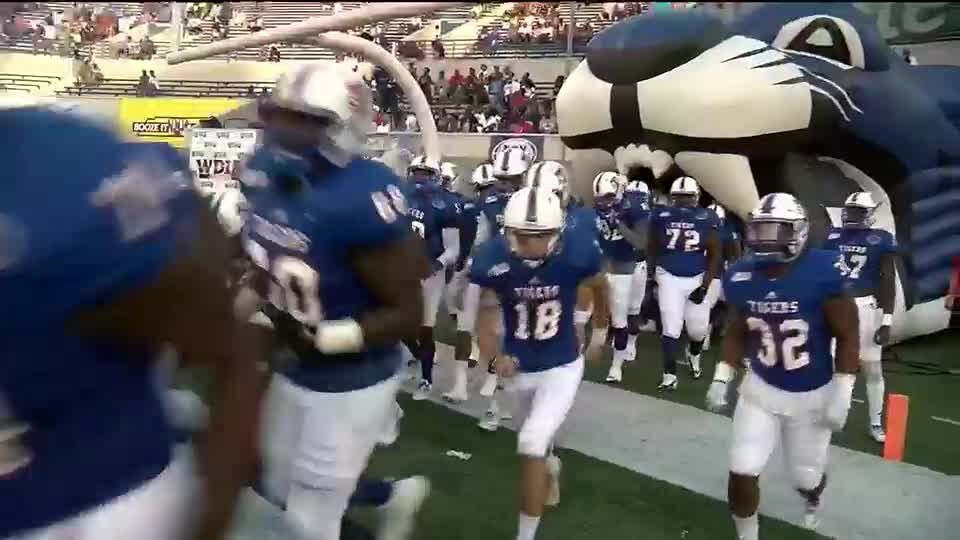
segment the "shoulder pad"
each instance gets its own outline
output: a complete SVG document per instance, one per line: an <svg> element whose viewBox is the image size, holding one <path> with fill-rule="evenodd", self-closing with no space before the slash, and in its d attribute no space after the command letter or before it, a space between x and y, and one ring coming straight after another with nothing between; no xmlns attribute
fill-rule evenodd
<svg viewBox="0 0 960 540"><path fill-rule="evenodd" d="M491 204L497 202L500 198L496 195L490 195L485 199L484 203Z"/></svg>
<svg viewBox="0 0 960 540"><path fill-rule="evenodd" d="M666 211L662 211L657 215L660 217L667 217L671 215L670 211L664 210Z"/></svg>
<svg viewBox="0 0 960 540"><path fill-rule="evenodd" d="M505 262L501 262L490 267L487 273L489 277L494 277L502 275L508 272L510 268L509 263Z"/></svg>

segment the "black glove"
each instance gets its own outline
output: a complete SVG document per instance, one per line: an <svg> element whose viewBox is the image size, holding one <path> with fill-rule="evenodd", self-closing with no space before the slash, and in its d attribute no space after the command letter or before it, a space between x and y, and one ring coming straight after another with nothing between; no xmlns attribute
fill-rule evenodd
<svg viewBox="0 0 960 540"><path fill-rule="evenodd" d="M874 342L878 345L883 346L887 345L890 339L890 325L884 325L877 329L874 336Z"/></svg>
<svg viewBox="0 0 960 540"><path fill-rule="evenodd" d="M689 300L695 304L699 305L703 302L707 291L707 288L701 285L692 291L688 297Z"/></svg>

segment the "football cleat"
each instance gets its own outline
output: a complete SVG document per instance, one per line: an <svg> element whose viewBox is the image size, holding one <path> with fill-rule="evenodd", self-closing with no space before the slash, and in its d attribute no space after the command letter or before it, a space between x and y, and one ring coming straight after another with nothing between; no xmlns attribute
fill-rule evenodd
<svg viewBox="0 0 960 540"><path fill-rule="evenodd" d="M494 432L498 430L500 423L500 417L498 411L491 408L486 411L483 417L477 424L480 429L487 431Z"/></svg>
<svg viewBox="0 0 960 540"><path fill-rule="evenodd" d="M700 365L700 355L692 355L687 352L687 357L690 368L691 376L694 379L698 379L701 377L702 373Z"/></svg>
<svg viewBox="0 0 960 540"><path fill-rule="evenodd" d="M622 381L622 368L619 366L612 365L609 370L605 380L609 383L618 383Z"/></svg>
<svg viewBox="0 0 960 540"><path fill-rule="evenodd" d="M545 506L553 507L558 505L560 501L560 476L562 465L560 458L554 455L549 455L546 461L549 482L548 487L547 497L545 502Z"/></svg>
<svg viewBox="0 0 960 540"><path fill-rule="evenodd" d="M432 390L432 384L425 380L421 380L417 387L417 388L413 395L413 400L418 401L429 399L429 395Z"/></svg>
<svg viewBox="0 0 960 540"><path fill-rule="evenodd" d="M872 425L869 429L869 433L872 439L878 443L884 443L886 438L884 428L880 425Z"/></svg>
<svg viewBox="0 0 960 540"><path fill-rule="evenodd" d="M658 391L662 391L666 390L675 391L678 386L678 377L674 374L664 373L662 380L658 387Z"/></svg>
<svg viewBox="0 0 960 540"><path fill-rule="evenodd" d="M393 492L385 505L379 508L381 514L380 525L376 536L377 540L406 540L410 538L414 528L416 515L430 492L431 487L430 482L425 476L415 476L394 482L393 487Z"/></svg>

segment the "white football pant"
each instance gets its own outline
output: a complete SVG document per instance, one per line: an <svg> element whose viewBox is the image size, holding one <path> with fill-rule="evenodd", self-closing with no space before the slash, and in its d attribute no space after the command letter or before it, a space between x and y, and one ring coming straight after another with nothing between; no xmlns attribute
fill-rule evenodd
<svg viewBox="0 0 960 540"><path fill-rule="evenodd" d="M642 281L638 281L638 271L635 267L633 274L618 274L610 273L606 274L610 296L610 314L612 328L626 328L628 315L635 315L640 313L645 291L645 282L646 276L645 263L640 263L636 266L644 265Z"/></svg>
<svg viewBox="0 0 960 540"><path fill-rule="evenodd" d="M557 432L565 420L572 406L584 372L584 362L581 356L573 362L543 371L526 373L520 372L514 376L511 388L516 400L516 410L515 417L520 427L518 434L518 453L525 456L545 458Z"/></svg>
<svg viewBox="0 0 960 540"><path fill-rule="evenodd" d="M639 315L641 312L646 290L647 272L647 266L646 261L640 261L637 265L633 273L633 281L628 309L628 315Z"/></svg>
<svg viewBox="0 0 960 540"><path fill-rule="evenodd" d="M174 459L162 473L139 487L103 505L48 527L9 537L8 540L179 540L186 537L195 507L200 501L194 498L199 491L191 460L191 451L186 447L177 449Z"/></svg>
<svg viewBox="0 0 960 540"><path fill-rule="evenodd" d="M688 296L702 284L703 274L690 277L675 276L658 266L656 272L656 279L658 287L658 297L661 319L662 335L676 339L680 337L685 325L687 333L691 340L698 341L705 339L709 329L709 320L710 308L705 300L698 305L688 300Z"/></svg>
<svg viewBox="0 0 960 540"><path fill-rule="evenodd" d="M287 521L302 537L314 540L338 540L340 536L340 523L350 498L376 444L383 439L391 417L396 417L395 400L399 386L398 379L394 377L367 388L341 393L316 392L297 386L284 376L277 374L272 379L264 402L260 443L263 462L263 485L268 499L285 504Z"/></svg>
<svg viewBox="0 0 960 540"><path fill-rule="evenodd" d="M421 280L424 306L424 313L422 326L432 328L435 326L438 312L446 286L445 281L445 272L440 270L428 278Z"/></svg>
<svg viewBox="0 0 960 540"><path fill-rule="evenodd" d="M864 362L880 362L882 355L882 347L875 342L874 337L876 332L880 327L882 323L882 312L879 308L874 296L855 297L855 301L858 309L860 340L860 359Z"/></svg>
<svg viewBox="0 0 960 540"><path fill-rule="evenodd" d="M708 317L711 310L716 306L718 302L724 299L721 281L719 278L715 278L711 283L705 295L704 304L707 305Z"/></svg>
<svg viewBox="0 0 960 540"><path fill-rule="evenodd" d="M788 392L773 387L748 370L741 388L741 394L734 413L730 452L730 471L740 475L757 476L763 471L778 444L782 445L786 469L795 487L805 490L812 490L819 485L826 466L832 431L820 423L823 409L828 398L832 383L810 392Z"/></svg>

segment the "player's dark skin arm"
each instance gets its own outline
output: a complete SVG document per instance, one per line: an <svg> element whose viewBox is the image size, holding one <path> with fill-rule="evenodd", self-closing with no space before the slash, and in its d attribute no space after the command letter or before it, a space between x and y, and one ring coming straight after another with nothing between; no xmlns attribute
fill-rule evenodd
<svg viewBox="0 0 960 540"><path fill-rule="evenodd" d="M635 249L642 252L648 247L649 226L645 223L638 223L632 228L631 228L619 223L619 230L628 243Z"/></svg>
<svg viewBox="0 0 960 540"><path fill-rule="evenodd" d="M650 293L649 284L654 281L656 266L656 258L658 254L658 247L660 242L659 235L659 231L652 228L650 228L647 238L646 250L647 272L648 289L646 293Z"/></svg>
<svg viewBox="0 0 960 540"><path fill-rule="evenodd" d="M884 314L892 314L894 310L896 294L896 268L897 256L894 254L885 254L881 259L880 277L877 295L878 305Z"/></svg>
<svg viewBox="0 0 960 540"><path fill-rule="evenodd" d="M364 344L373 346L394 344L402 340L417 339L423 316L423 304L421 278L429 273L429 266L421 238L411 230L402 240L388 246L358 251L350 256L351 265L365 287L372 292L380 307L362 314L357 321L363 330Z"/></svg>
<svg viewBox="0 0 960 540"><path fill-rule="evenodd" d="M749 330L745 320L740 313L731 307L731 312L726 327L724 338L721 343L721 361L725 362L736 369L743 367L743 347Z"/></svg>
<svg viewBox="0 0 960 540"><path fill-rule="evenodd" d="M723 243L723 260L730 263L739 259L742 253L742 250L739 242L735 241Z"/></svg>
<svg viewBox="0 0 960 540"><path fill-rule="evenodd" d="M706 247L706 267L702 283L707 286L718 276L723 250L719 235L716 230L711 230L708 236Z"/></svg>
<svg viewBox="0 0 960 540"><path fill-rule="evenodd" d="M588 278L580 284L578 291L578 299L585 294L590 294L593 302L593 321L592 325L596 328L607 328L609 324L609 289L607 281L603 273L598 273Z"/></svg>
<svg viewBox="0 0 960 540"><path fill-rule="evenodd" d="M198 449L201 470L205 483L205 498L202 515L192 538L206 540L223 538L231 521L239 494L252 478L257 457L256 442L261 394L265 388L266 374L257 366L268 354L253 327L234 318L231 295L227 286L234 246L225 236L212 211L197 198L195 224L184 236L179 254L151 283L127 294L111 303L75 316L69 325L77 332L159 349L166 344L172 344L186 363L213 368L214 376L210 423Z"/></svg>
<svg viewBox="0 0 960 540"><path fill-rule="evenodd" d="M859 371L860 353L858 309L853 298L847 295L837 295L826 300L823 305L823 311L826 323L836 340L835 364L837 373L855 374Z"/></svg>

